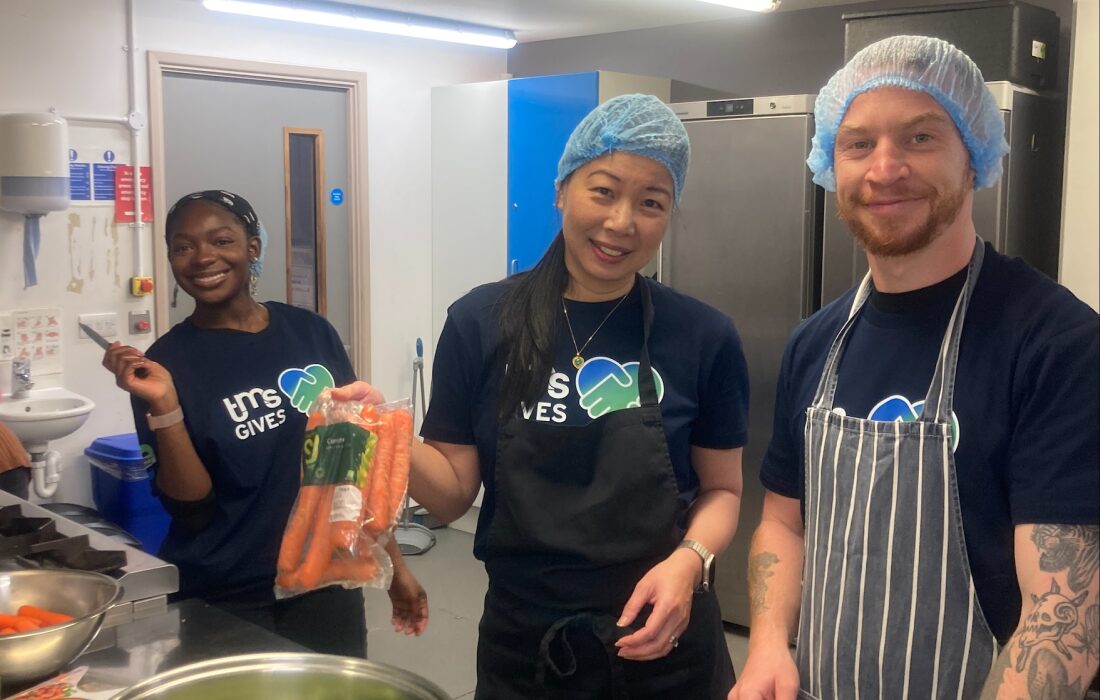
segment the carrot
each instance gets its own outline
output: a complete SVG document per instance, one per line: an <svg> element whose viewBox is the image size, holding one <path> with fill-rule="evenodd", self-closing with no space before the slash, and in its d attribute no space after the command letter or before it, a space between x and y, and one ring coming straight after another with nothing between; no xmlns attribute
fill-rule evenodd
<svg viewBox="0 0 1100 700"><path fill-rule="evenodd" d="M18 633L17 630L11 627L5 627L0 630L0 636L4 636Z"/></svg>
<svg viewBox="0 0 1100 700"><path fill-rule="evenodd" d="M316 485L302 485L299 491L298 498L289 522L286 527L279 553L277 565L278 570L289 572L297 568L310 527L314 521L317 508L324 487Z"/></svg>
<svg viewBox="0 0 1100 700"><path fill-rule="evenodd" d="M72 620L73 616L48 610L38 608L28 605L23 605L18 610L18 615L25 617L36 619L45 626L62 624Z"/></svg>
<svg viewBox="0 0 1100 700"><path fill-rule="evenodd" d="M297 577L296 572L290 571L281 571L277 574L276 581L277 587L287 590L298 590L301 586L300 581Z"/></svg>
<svg viewBox="0 0 1100 700"><path fill-rule="evenodd" d="M398 410L392 414L394 423L394 455L391 469L390 482L390 500L389 509L386 516L389 521L388 525L392 525L403 505L409 478L411 444L413 424L412 414L404 410Z"/></svg>
<svg viewBox="0 0 1100 700"><path fill-rule="evenodd" d="M346 499L357 498L359 507L350 520L346 519L347 513L336 513L341 505L347 507L348 503L338 504L334 502L332 523L334 545L339 552L352 556L363 531L363 523L366 518L368 494L369 474L372 468L378 442L378 437L365 426L360 426L367 434L367 439L355 472L354 483L340 485L345 489L354 489L356 493L344 493Z"/></svg>
<svg viewBox="0 0 1100 700"><path fill-rule="evenodd" d="M325 417L323 411L317 410L308 415L305 431L306 430L307 432L325 423Z"/></svg>
<svg viewBox="0 0 1100 700"><path fill-rule="evenodd" d="M369 582L373 580L377 573L378 568L376 562L370 557L365 558L345 559L337 557L330 560L322 578L322 583L330 583L346 581L361 582Z"/></svg>
<svg viewBox="0 0 1100 700"><path fill-rule="evenodd" d="M34 630L43 626L41 622L33 618L17 615L0 614L0 627L8 627L13 628L18 632L24 632Z"/></svg>
<svg viewBox="0 0 1100 700"><path fill-rule="evenodd" d="M317 510L318 516L314 518L312 536L305 555L301 564L293 574L299 581L303 589L311 590L317 587L323 575L326 564L331 558L333 550L333 543L331 537L330 514L334 490L334 485L320 487L323 491Z"/></svg>
<svg viewBox="0 0 1100 700"><path fill-rule="evenodd" d="M378 443L375 461L370 473L367 503L370 519L364 526L371 533L377 535L386 529L388 517L385 512L389 503L389 477L393 462L395 443L394 437L395 427L391 413L382 414L378 428Z"/></svg>

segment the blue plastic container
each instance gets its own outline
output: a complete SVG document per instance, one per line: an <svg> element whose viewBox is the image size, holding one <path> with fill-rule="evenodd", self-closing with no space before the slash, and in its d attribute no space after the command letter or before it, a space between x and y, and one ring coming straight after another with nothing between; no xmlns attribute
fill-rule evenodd
<svg viewBox="0 0 1100 700"><path fill-rule="evenodd" d="M105 518L127 531L140 541L146 553L156 554L167 532L170 518L159 501L152 493L152 479L135 433L97 438L84 452L92 465L91 474L93 498L97 509Z"/></svg>

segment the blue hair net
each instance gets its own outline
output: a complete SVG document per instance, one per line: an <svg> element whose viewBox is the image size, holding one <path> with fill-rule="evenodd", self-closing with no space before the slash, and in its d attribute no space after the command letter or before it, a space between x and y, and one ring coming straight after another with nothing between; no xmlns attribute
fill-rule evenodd
<svg viewBox="0 0 1100 700"><path fill-rule="evenodd" d="M675 200L679 202L690 159L690 149L687 132L680 120L670 108L654 95L629 94L612 98L592 110L572 132L559 162L555 186L559 186L574 171L589 161L613 151L622 151L645 156L662 164L667 168L673 179Z"/></svg>
<svg viewBox="0 0 1100 700"><path fill-rule="evenodd" d="M1003 118L977 67L969 57L951 44L936 38L903 35L887 38L864 48L833 76L817 97L815 108L816 131L807 163L814 176L813 181L830 191L835 191L834 152L837 132L852 101L862 93L881 87L899 87L928 94L940 104L957 126L970 157L970 166L975 172L975 188L991 187L1002 175L1002 158L1008 152Z"/></svg>

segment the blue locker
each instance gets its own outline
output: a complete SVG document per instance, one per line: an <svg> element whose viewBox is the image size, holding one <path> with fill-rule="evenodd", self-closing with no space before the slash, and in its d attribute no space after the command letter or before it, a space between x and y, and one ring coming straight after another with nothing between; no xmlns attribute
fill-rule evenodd
<svg viewBox="0 0 1100 700"><path fill-rule="evenodd" d="M568 138L580 120L599 103L599 71L583 73L513 79L508 82L508 275L529 269L539 260L560 228L560 215L554 204L555 198L554 181L560 156Z"/></svg>

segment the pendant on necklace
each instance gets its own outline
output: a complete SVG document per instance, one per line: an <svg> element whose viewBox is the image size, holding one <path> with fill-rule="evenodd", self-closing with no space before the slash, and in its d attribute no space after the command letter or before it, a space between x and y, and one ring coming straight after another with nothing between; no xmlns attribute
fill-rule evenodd
<svg viewBox="0 0 1100 700"><path fill-rule="evenodd" d="M584 365L585 361L581 355L577 354L572 358L572 364L576 369L580 369Z"/></svg>

